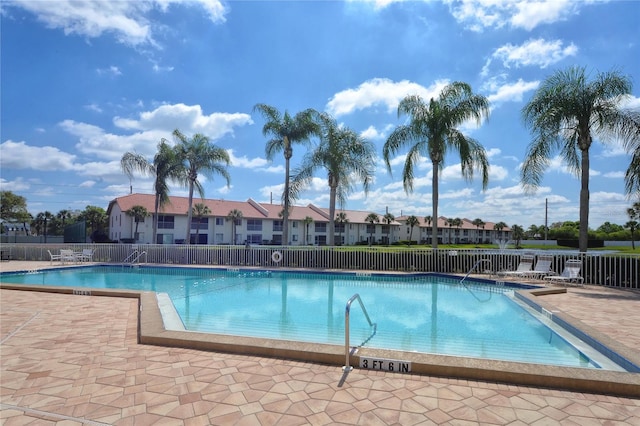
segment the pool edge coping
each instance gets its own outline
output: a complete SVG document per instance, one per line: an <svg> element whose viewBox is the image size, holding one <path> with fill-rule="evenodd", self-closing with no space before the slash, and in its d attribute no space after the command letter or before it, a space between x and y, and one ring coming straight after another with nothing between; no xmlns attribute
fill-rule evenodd
<svg viewBox="0 0 640 426"><path fill-rule="evenodd" d="M412 374L465 379L582 392L640 398L640 373L611 371L483 359L366 348L359 348L357 353L350 355L350 365L359 366L360 357L394 359L412 362ZM139 308L138 323L138 343L169 347L178 347L213 352L230 353L247 356L258 356L340 366L344 365L346 356L344 346L204 333L189 331L166 330L155 291L145 291L79 288L0 283L0 289L92 296L121 297L138 299ZM603 337L612 343L613 350L632 353L631 349L588 326L577 319L563 313L563 319L572 326L592 337ZM535 297L551 293L566 292L566 289L541 288L530 290L517 290Z"/></svg>

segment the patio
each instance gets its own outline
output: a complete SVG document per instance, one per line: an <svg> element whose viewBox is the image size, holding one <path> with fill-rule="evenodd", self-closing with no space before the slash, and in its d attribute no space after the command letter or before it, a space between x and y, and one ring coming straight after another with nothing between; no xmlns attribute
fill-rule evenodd
<svg viewBox="0 0 640 426"><path fill-rule="evenodd" d="M138 302L134 299L40 293L2 289L0 293L1 417L3 425L23 424L182 424L195 425L218 424L478 424L640 424L640 397L636 399L494 383L354 369L344 381L340 367L258 357L138 344ZM640 293L587 286L561 294L543 296L545 303L576 318L634 351L640 352ZM30 270L49 266L47 262L10 262L2 265L2 270Z"/></svg>

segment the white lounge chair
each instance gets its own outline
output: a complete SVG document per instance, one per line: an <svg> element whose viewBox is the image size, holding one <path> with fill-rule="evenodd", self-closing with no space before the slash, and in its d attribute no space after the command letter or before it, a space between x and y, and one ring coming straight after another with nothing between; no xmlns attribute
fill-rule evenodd
<svg viewBox="0 0 640 426"><path fill-rule="evenodd" d="M582 263L580 260L574 259L569 259L565 264L564 269L560 275L552 275L544 277L544 280L557 283L562 283L566 285L570 283L574 283L577 285L583 285L583 279L580 275Z"/></svg>
<svg viewBox="0 0 640 426"><path fill-rule="evenodd" d="M552 255L539 255L535 265L533 269L525 272L520 275L527 278L539 279L543 279L542 278L553 273L552 265L554 258Z"/></svg>
<svg viewBox="0 0 640 426"><path fill-rule="evenodd" d="M67 261L74 263L77 262L78 259L76 255L73 251L74 250L61 249L60 252L60 259L63 264Z"/></svg>
<svg viewBox="0 0 640 426"><path fill-rule="evenodd" d="M516 270L512 271L501 271L498 275L517 276L522 276L523 273L530 271L533 265L534 257L531 255L522 255L522 256Z"/></svg>
<svg viewBox="0 0 640 426"><path fill-rule="evenodd" d="M49 250L47 250L50 256L50 261L52 265L54 261L61 261L61 255L59 254L54 254Z"/></svg>
<svg viewBox="0 0 640 426"><path fill-rule="evenodd" d="M91 262L93 259L93 255L95 250L91 249L83 249L81 253L76 253L76 257L78 261L83 262Z"/></svg>

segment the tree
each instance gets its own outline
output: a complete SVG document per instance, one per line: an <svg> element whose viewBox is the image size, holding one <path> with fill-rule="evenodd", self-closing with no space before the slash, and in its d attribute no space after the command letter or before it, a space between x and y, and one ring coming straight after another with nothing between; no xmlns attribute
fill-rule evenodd
<svg viewBox="0 0 640 426"><path fill-rule="evenodd" d="M502 233L502 230L507 227L507 224L505 222L501 221L494 224L493 229L501 233ZM503 235L499 235L501 236Z"/></svg>
<svg viewBox="0 0 640 426"><path fill-rule="evenodd" d="M211 209L203 203L196 203L192 209L192 215L199 219L197 229L196 227L195 242L197 245L199 240L200 219L210 214L211 214Z"/></svg>
<svg viewBox="0 0 640 426"><path fill-rule="evenodd" d="M387 231L387 245L389 245L390 241L391 223L395 220L395 216L389 212L387 212L383 217L383 219L382 219L387 226L386 225Z"/></svg>
<svg viewBox="0 0 640 426"><path fill-rule="evenodd" d="M638 226L639 224L637 221L633 220L625 223L624 228L625 228L629 229L631 234L632 250L635 250L634 233L637 228L638 230Z"/></svg>
<svg viewBox="0 0 640 426"><path fill-rule="evenodd" d="M302 189L310 183L316 171L320 168L326 169L329 189L329 214L328 245L333 246L335 242L335 221L336 201L342 209L347 198L354 188L356 181L362 182L365 193L367 193L374 176L375 165L374 146L351 129L341 126L328 114L318 114L317 119L320 129L319 137L320 141L314 150L306 155L300 168L296 170L291 187L291 193L296 199Z"/></svg>
<svg viewBox="0 0 640 426"><path fill-rule="evenodd" d="M476 243L479 244L480 242L480 235L479 228L481 227L484 229L485 222L479 218L477 218L472 221L472 224L477 227L477 239Z"/></svg>
<svg viewBox="0 0 640 426"><path fill-rule="evenodd" d="M154 157L153 162L149 163L144 156L136 153L128 152L124 154L121 160L121 167L124 173L131 179L135 170L145 175L150 175L154 177L154 187L155 197L153 227L153 241L157 242L158 213L161 207L169 203L169 190L168 181L170 180L181 184L185 183L181 161L175 150L167 144L167 141L163 138L158 145L158 150Z"/></svg>
<svg viewBox="0 0 640 426"><path fill-rule="evenodd" d="M373 234L375 231L375 224L379 223L380 221L379 216L375 213L370 213L365 217L365 221L369 222L370 230L369 245L370 247L373 243Z"/></svg>
<svg viewBox="0 0 640 426"><path fill-rule="evenodd" d="M630 96L632 87L630 78L616 72L600 73L591 81L584 67L572 67L568 69L556 71L541 84L530 101L523 107L522 114L525 123L531 130L534 139L529 146L521 171L521 180L528 191L540 185L543 174L555 152L559 151L564 161L572 172L580 177L579 252L586 252L588 244L589 198L589 173L590 163L589 152L595 136L603 143L612 140L618 140L627 146L637 140L640 135L640 114L622 109L621 102Z"/></svg>
<svg viewBox="0 0 640 426"><path fill-rule="evenodd" d="M56 216L61 222L61 226L63 230L66 224L66 219L70 219L72 216L72 212L69 210L63 209L58 212Z"/></svg>
<svg viewBox="0 0 640 426"><path fill-rule="evenodd" d="M431 227L433 219L431 215L428 215L424 217L424 220L427 226L427 227Z"/></svg>
<svg viewBox="0 0 640 426"><path fill-rule="evenodd" d="M236 233L236 222L242 220L243 216L243 214L240 210L236 209L232 209L227 215L226 219L232 221L232 240L234 245L237 244Z"/></svg>
<svg viewBox="0 0 640 426"><path fill-rule="evenodd" d="M453 227L454 225L457 229L456 234L457 236L459 234L459 230L463 223L462 219L458 218L454 218L453 221ZM456 238L455 242L456 244L459 242L459 238Z"/></svg>
<svg viewBox="0 0 640 426"><path fill-rule="evenodd" d="M309 217L311 216L306 216L302 221L305 227L305 239L304 244L306 245L310 244L308 243L309 231L309 226L312 222L313 224L313 218Z"/></svg>
<svg viewBox="0 0 640 426"><path fill-rule="evenodd" d="M10 191L0 191L0 220L5 221L16 221L26 213L27 213L27 202L25 197L15 194Z"/></svg>
<svg viewBox="0 0 640 426"><path fill-rule="evenodd" d="M144 221L144 220L149 214L148 210L144 206L138 205L134 205L129 209L125 211L126 214L134 218L135 226L134 237L137 242L138 239L138 229L139 223Z"/></svg>
<svg viewBox="0 0 640 426"><path fill-rule="evenodd" d="M48 222L52 220L55 216L49 211L44 211L46 212L41 212L37 214L35 220L38 225L35 226L37 230L43 229L44 241L46 244L47 240L47 226Z"/></svg>
<svg viewBox="0 0 640 426"><path fill-rule="evenodd" d="M520 248L521 242L525 234L524 229L524 228L516 224L511 227L512 231L512 235L515 242L515 246L517 248L515 249Z"/></svg>
<svg viewBox="0 0 640 426"><path fill-rule="evenodd" d="M186 183L188 187L188 199L187 226L185 240L185 244L190 244L191 223L193 215L192 207L193 205L193 194L195 188L201 198L204 198L204 189L198 179L198 175L202 174L208 177L213 177L214 173L224 177L229 187L230 178L227 167L230 163L230 159L227 151L212 144L207 136L197 133L190 138L181 133L178 129L174 129L173 135L177 142L176 148L178 152L178 156L184 170L185 175L183 179Z"/></svg>
<svg viewBox="0 0 640 426"><path fill-rule="evenodd" d="M625 228L629 228L631 233L632 249L635 250L634 236L634 232L638 227L640 220L640 202L636 202L631 207L627 209L627 214L630 219L625 225Z"/></svg>
<svg viewBox="0 0 640 426"><path fill-rule="evenodd" d="M85 210L80 213L79 218L86 221L89 225L91 231L90 235L93 242L102 242L108 239L103 230L106 226L108 222L108 217L105 210L101 207L88 205Z"/></svg>
<svg viewBox="0 0 640 426"><path fill-rule="evenodd" d="M262 129L263 136L270 136L273 138L268 140L265 149L266 156L268 160L273 160L275 154L282 151L285 159L285 177L284 190L282 196L282 200L284 209L283 224L283 236L282 240L283 244L288 244L288 225L291 202L294 198L290 192L290 160L293 154L293 144L297 143L301 144L308 143L308 139L313 135L319 133L319 127L313 117L318 113L312 109L308 109L298 113L292 117L286 110L283 116L275 107L264 104L256 104L253 109L261 114L266 121Z"/></svg>
<svg viewBox="0 0 640 426"><path fill-rule="evenodd" d="M344 212L340 212L336 214L335 222L342 225L341 227L340 225L340 233L339 231L340 240L342 240L342 234L344 230L344 224L348 222L347 214Z"/></svg>
<svg viewBox="0 0 640 426"><path fill-rule="evenodd" d="M480 124L483 119L488 117L490 112L488 99L481 95L473 94L471 87L464 82L454 82L444 87L437 99L431 99L426 104L418 95L411 95L404 98L398 106L398 116L409 115L409 123L398 127L393 131L383 146L383 156L388 170L391 174L391 156L407 144L413 143L407 154L403 171L403 184L406 192L413 192L414 169L421 157L428 157L432 163L432 217L436 218L432 226L432 247L437 249L438 185L438 177L444 166L445 153L453 150L460 156L462 175L468 181L472 180L475 169L480 169L482 176L482 185L484 190L488 186L489 172L489 164L485 149L475 140L463 134L457 127L471 119Z"/></svg>
<svg viewBox="0 0 640 426"><path fill-rule="evenodd" d="M419 225L419 220L416 216L412 215L411 215L407 217L406 224L410 227L409 242L413 241L412 240L412 233L415 226Z"/></svg>

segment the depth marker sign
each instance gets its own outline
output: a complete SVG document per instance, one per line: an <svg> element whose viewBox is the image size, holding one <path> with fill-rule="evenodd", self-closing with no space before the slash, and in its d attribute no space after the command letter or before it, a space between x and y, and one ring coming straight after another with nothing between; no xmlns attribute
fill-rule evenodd
<svg viewBox="0 0 640 426"><path fill-rule="evenodd" d="M382 371L397 372L406 373L411 372L411 362L407 361L396 360L390 359L372 358L360 357L360 368L367 369L377 370Z"/></svg>

